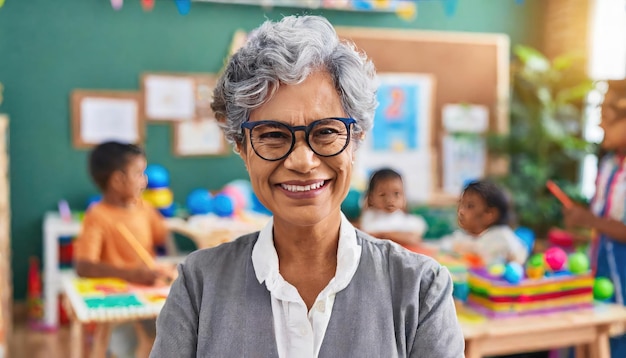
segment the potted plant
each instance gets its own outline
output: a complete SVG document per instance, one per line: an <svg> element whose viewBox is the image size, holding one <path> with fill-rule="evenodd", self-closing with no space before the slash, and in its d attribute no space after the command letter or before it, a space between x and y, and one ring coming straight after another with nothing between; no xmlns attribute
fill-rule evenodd
<svg viewBox="0 0 626 358"><path fill-rule="evenodd" d="M593 82L587 78L572 76L572 69L576 62L576 58L571 56L561 56L551 61L538 51L532 48L520 45L514 48L515 58L511 67L512 98L511 102L510 131L505 135L489 135L488 146L491 155L505 155L509 161L509 172L504 176L496 178L510 193L518 225L528 227L534 230L537 236L544 237L549 229L560 224L561 218L561 204L546 190L545 183L550 179L560 185L563 190L575 200L583 201L577 182L579 163L584 155L594 150L594 145L582 139L582 134L584 119L581 110L587 95L593 88Z"/></svg>

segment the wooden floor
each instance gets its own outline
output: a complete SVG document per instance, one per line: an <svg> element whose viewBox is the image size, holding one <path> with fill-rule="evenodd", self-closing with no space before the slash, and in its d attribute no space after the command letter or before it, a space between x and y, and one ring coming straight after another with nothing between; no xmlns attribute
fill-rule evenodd
<svg viewBox="0 0 626 358"><path fill-rule="evenodd" d="M69 328L65 326L54 332L41 332L31 329L24 323L16 323L13 328L13 336L10 343L10 351L8 357L15 358L64 358L69 357Z"/></svg>

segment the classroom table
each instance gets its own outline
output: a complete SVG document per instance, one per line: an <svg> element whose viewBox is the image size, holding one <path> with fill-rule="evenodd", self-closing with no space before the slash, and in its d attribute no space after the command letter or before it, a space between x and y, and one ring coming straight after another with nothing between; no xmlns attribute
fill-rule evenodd
<svg viewBox="0 0 626 358"><path fill-rule="evenodd" d="M457 312L462 328L466 343L466 358L478 358L486 356L510 354L569 347L575 347L576 358L610 358L609 337L624 334L626 321L626 308L612 304L598 303L592 308L575 310L550 314L532 316L490 319L480 316L464 306L457 305Z"/></svg>
<svg viewBox="0 0 626 358"><path fill-rule="evenodd" d="M133 286L122 280L110 279L79 279L72 269L61 273L63 303L70 321L70 358L81 358L84 350L84 328L86 324L95 324L95 329L90 357L99 358L105 358L112 329L115 325L129 322L135 324L138 335L138 352L149 353L152 347L152 340L146 333L140 323L141 320L155 320L162 308L169 291L169 285L150 287ZM159 264L174 264L181 261L182 257L171 257L158 259Z"/></svg>
<svg viewBox="0 0 626 358"><path fill-rule="evenodd" d="M575 310L550 314L520 317L489 319L458 303L457 314L465 337L467 358L478 358L493 355L511 354L576 346L576 358L610 358L609 337L624 334L626 330L626 308L614 304L598 303L592 308ZM75 281L76 277L73 272L65 272L63 276L64 302L70 319L71 358L81 358L83 353L83 325L90 323L97 323L90 357L104 357L113 325L126 322L136 322L142 319L153 319L157 317L162 307L163 301L133 310L132 314L125 314L123 310L105 309L87 310L84 297L77 293ZM148 338L139 335L140 350L150 350L152 342Z"/></svg>

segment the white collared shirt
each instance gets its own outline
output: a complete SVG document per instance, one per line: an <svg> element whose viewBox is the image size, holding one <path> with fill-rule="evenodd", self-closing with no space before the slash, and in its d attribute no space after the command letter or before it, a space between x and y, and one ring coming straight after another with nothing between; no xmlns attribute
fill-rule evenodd
<svg viewBox="0 0 626 358"><path fill-rule="evenodd" d="M279 357L317 357L330 319L334 302L335 294L347 287L357 269L360 260L361 248L357 243L356 233L355 229L342 213L337 256L337 266L335 276L320 293L309 312L303 300L294 286L284 280L279 271L279 263L273 240L273 222L272 218L261 231L252 252L252 263L259 283L265 283L271 295L272 308L276 340Z"/></svg>

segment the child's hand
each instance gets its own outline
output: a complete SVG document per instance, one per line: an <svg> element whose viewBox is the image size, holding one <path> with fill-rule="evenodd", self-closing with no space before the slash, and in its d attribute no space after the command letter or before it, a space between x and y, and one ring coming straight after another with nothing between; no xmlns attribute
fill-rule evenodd
<svg viewBox="0 0 626 358"><path fill-rule="evenodd" d="M157 286L167 286L171 284L178 276L178 272L175 265L169 264L159 264L154 270L159 273L159 278L156 283Z"/></svg>
<svg viewBox="0 0 626 358"><path fill-rule="evenodd" d="M130 269L127 273L126 281L137 284L141 285L152 286L161 275L159 271L146 268L139 268L135 269Z"/></svg>
<svg viewBox="0 0 626 358"><path fill-rule="evenodd" d="M592 228L594 221L596 217L591 211L586 208L576 205L569 208L563 208L564 223L567 228L572 228L581 227Z"/></svg>

